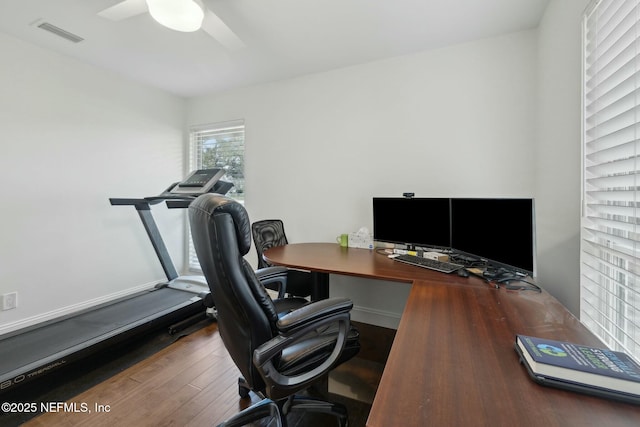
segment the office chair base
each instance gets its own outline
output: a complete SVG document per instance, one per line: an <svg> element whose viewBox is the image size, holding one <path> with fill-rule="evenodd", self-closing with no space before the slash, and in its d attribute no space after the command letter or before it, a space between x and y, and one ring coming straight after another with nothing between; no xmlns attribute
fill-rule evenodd
<svg viewBox="0 0 640 427"><path fill-rule="evenodd" d="M278 405L270 399L263 399L263 400L249 407L227 420L217 425L217 427L242 427L258 421L270 420L269 426L278 427L285 427L283 424L283 419Z"/></svg>
<svg viewBox="0 0 640 427"><path fill-rule="evenodd" d="M317 398L308 396L295 395L277 403L281 410L282 425L286 427L286 415L293 411L304 411L331 414L336 417L340 427L348 427L348 415L346 407L340 403L330 402L321 398ZM243 377L238 377L238 389L239 395L242 399L249 397L251 390L250 386ZM257 394L260 398L265 399L263 393L258 392Z"/></svg>
<svg viewBox="0 0 640 427"><path fill-rule="evenodd" d="M287 414L293 411L304 411L330 414L337 417L339 427L348 427L348 416L346 407L340 403L332 402L312 397L295 395L296 396L290 396L283 404L281 409L282 417L286 419Z"/></svg>

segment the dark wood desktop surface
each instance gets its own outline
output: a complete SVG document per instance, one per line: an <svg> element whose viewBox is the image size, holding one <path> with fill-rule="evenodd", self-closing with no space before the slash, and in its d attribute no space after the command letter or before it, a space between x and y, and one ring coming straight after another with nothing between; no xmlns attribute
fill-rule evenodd
<svg viewBox="0 0 640 427"><path fill-rule="evenodd" d="M523 334L590 345L602 346L601 342L578 321L569 311L547 292L499 290L476 277L463 278L455 274L445 274L403 264L366 249L342 248L334 243L302 243L269 249L264 255L271 263L326 273L413 283L367 423L367 426L581 426L640 426L640 407L542 386L532 382L514 351L515 334Z"/></svg>

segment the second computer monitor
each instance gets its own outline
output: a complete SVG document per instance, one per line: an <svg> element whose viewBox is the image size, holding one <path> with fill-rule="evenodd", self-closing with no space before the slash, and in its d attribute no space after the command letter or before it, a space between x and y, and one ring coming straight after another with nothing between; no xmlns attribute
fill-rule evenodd
<svg viewBox="0 0 640 427"><path fill-rule="evenodd" d="M452 234L451 245L454 251L458 251L477 256L499 266L513 267L529 274L534 275L535 255L535 224L534 203L533 199L483 198L453 198L451 202Z"/></svg>

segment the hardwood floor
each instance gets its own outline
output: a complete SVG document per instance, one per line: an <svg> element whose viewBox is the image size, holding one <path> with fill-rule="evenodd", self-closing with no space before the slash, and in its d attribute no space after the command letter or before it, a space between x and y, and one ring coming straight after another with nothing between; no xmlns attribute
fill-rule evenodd
<svg viewBox="0 0 640 427"><path fill-rule="evenodd" d="M22 424L29 427L45 426L212 426L228 418L257 400L256 395L246 399L239 399L237 383L239 372L228 355L219 336L216 322L207 325L115 375L61 403L53 402L51 410ZM394 332L381 334L367 325L362 325L363 345L363 357L357 357L339 367L329 379L329 399L339 401L348 407L351 427L364 426L392 338ZM291 414L288 420L290 426L306 427L331 425L333 421L320 414L304 415Z"/></svg>

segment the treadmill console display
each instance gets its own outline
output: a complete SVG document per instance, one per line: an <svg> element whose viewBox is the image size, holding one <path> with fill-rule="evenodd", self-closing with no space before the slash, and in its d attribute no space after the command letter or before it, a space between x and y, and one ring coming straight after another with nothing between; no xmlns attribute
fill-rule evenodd
<svg viewBox="0 0 640 427"><path fill-rule="evenodd" d="M214 168L212 169L203 169L194 171L183 181L174 186L169 193L178 194L198 195L209 192L219 179L225 174L223 169Z"/></svg>

